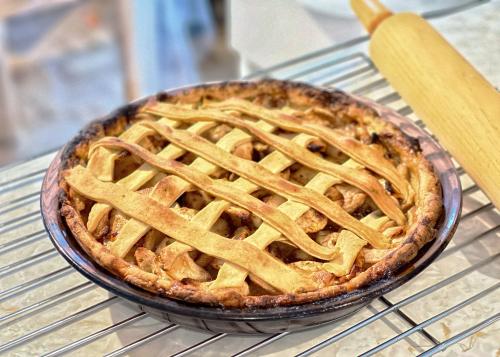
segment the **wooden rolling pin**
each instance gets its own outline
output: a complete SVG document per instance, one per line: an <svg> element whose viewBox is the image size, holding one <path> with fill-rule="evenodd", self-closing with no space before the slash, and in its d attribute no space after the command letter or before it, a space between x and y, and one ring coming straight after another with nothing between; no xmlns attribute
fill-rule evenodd
<svg viewBox="0 0 500 357"><path fill-rule="evenodd" d="M410 13L393 14L376 0L351 0L351 5L366 29L372 34L369 49L371 58L378 69L437 137L441 143L457 160L496 206L500 209L500 93L425 20L416 14Z"/></svg>

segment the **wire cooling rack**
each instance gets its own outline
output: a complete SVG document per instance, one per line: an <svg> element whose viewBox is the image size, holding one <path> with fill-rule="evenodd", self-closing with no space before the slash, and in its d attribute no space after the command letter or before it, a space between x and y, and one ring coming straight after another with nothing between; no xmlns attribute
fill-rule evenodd
<svg viewBox="0 0 500 357"><path fill-rule="evenodd" d="M444 350L450 355L461 353L473 356L492 354L500 348L500 331L497 322L500 318L499 288L500 284L499 213L481 191L458 165L464 195L463 214L457 233L448 247L434 263L415 279L396 290L375 300L350 318L306 331L258 336L216 334L188 329L156 320L143 312L139 312L122 299L112 295L83 278L56 253L43 228L39 207L40 186L46 169L55 154L51 153L25 162L0 169L0 354L15 355L102 355L111 356L151 354L183 356L188 355L213 356L282 355L415 355L428 356ZM411 118L421 127L426 128L376 70L366 54L367 37L362 37L340 45L295 59L258 73L251 77L269 76L305 81L318 85L338 88L373 99ZM445 15L480 4L485 1L474 1L465 6L427 14L430 18Z"/></svg>

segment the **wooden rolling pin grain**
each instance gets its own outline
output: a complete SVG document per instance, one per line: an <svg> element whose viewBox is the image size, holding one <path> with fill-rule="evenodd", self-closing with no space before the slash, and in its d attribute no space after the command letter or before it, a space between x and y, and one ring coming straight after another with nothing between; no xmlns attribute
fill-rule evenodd
<svg viewBox="0 0 500 357"><path fill-rule="evenodd" d="M416 14L408 13L392 14L376 0L351 0L351 5L367 30L372 34L370 42L370 57L378 69L424 122L498 208L500 208L500 93L425 20Z"/></svg>

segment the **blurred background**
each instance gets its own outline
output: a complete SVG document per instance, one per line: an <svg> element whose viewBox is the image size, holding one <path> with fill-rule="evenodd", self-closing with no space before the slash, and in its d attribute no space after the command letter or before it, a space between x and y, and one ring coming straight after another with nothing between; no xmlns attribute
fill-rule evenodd
<svg viewBox="0 0 500 357"><path fill-rule="evenodd" d="M140 0L0 0L0 165L23 159L58 148L71 138L85 123L108 112L127 101L168 88L204 81L234 79L251 72L303 54L360 36L364 33L351 11L347 0ZM428 11L463 4L468 0L391 0L383 2L394 10Z"/></svg>

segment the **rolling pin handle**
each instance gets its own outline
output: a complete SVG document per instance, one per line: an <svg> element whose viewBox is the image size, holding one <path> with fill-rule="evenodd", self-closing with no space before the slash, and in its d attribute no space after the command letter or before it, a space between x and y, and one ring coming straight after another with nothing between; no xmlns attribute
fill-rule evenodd
<svg viewBox="0 0 500 357"><path fill-rule="evenodd" d="M383 5L377 0L351 0L351 7L354 11L367 31L371 34L382 21L393 14L391 12Z"/></svg>

